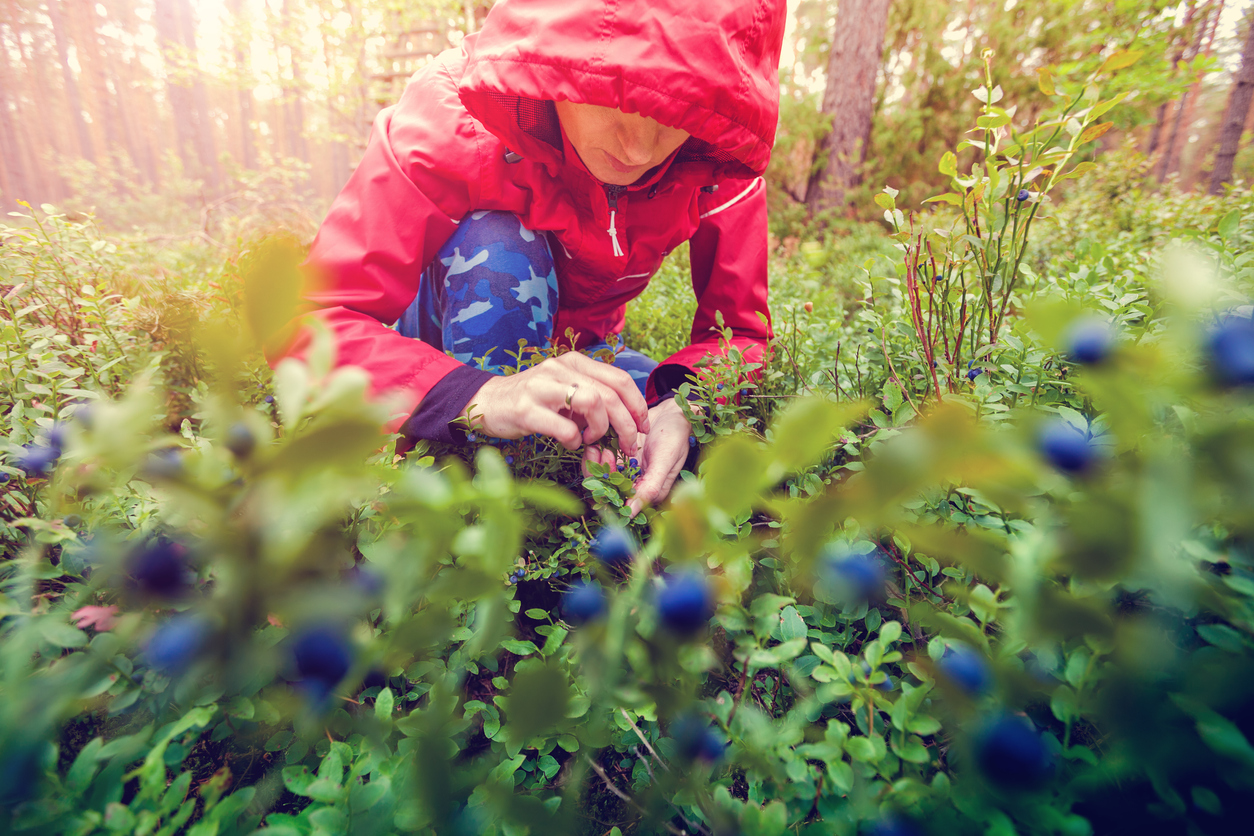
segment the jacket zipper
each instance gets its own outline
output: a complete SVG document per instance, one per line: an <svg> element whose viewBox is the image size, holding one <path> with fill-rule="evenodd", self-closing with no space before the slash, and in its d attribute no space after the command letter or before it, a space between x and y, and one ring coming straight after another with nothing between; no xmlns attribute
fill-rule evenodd
<svg viewBox="0 0 1254 836"><path fill-rule="evenodd" d="M610 213L609 218L609 227L607 231L611 238L613 246L613 256L622 258L625 254L620 244L616 227L616 214L618 198L620 194L627 190L625 186L607 185L605 187Z"/></svg>

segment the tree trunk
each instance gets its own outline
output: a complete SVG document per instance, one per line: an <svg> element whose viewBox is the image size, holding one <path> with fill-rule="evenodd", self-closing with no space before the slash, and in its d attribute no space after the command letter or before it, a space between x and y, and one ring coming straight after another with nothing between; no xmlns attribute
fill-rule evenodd
<svg viewBox="0 0 1254 836"><path fill-rule="evenodd" d="M106 156L113 154L121 143L121 139L116 117L113 96L108 88L105 65L101 53L99 41L99 17L94 0L74 0L70 6L72 26L76 26L79 35L76 39L79 63L94 105L93 116L99 119L103 132Z"/></svg>
<svg viewBox="0 0 1254 836"><path fill-rule="evenodd" d="M830 209L843 210L848 189L860 184L860 167L865 160L872 123L877 77L883 51L890 0L841 0L837 12L827 71L827 78L822 112L832 117L832 128L816 150L816 158L824 161L822 168L811 176L807 186L806 203L811 214Z"/></svg>
<svg viewBox="0 0 1254 836"><path fill-rule="evenodd" d="M158 37L158 42L165 68L167 94L175 128L176 150L182 166L184 176L191 176L194 172L194 166L189 151L195 146L194 133L195 127L192 120L190 92L183 82L179 58L179 30L175 0L154 0L154 22Z"/></svg>
<svg viewBox="0 0 1254 836"><path fill-rule="evenodd" d="M284 0L282 7L282 23L275 31L276 52L278 52L282 39L287 41L290 71L290 83L283 84L283 93L285 124L288 145L290 154L305 162L309 161L307 144L304 135L304 122L302 76L292 24L291 0Z"/></svg>
<svg viewBox="0 0 1254 836"><path fill-rule="evenodd" d="M1236 75L1221 124L1220 140L1209 189L1210 194L1222 195L1222 186L1231 180L1234 160L1239 148L1240 142L1254 92L1254 11L1248 16L1247 34L1242 51L1241 67Z"/></svg>
<svg viewBox="0 0 1254 836"><path fill-rule="evenodd" d="M1181 133L1190 123L1200 89L1200 80L1185 91L1176 107L1170 136L1165 146L1162 165L1158 178L1159 182L1164 182L1177 166L1181 150L1182 137ZM1224 7L1224 0L1219 0L1217 7L1208 5L1205 15L1199 25L1199 30L1192 46L1185 56L1185 60L1191 61L1202 51L1204 42L1206 53L1210 51L1218 21Z"/></svg>
<svg viewBox="0 0 1254 836"><path fill-rule="evenodd" d="M176 16L180 41L187 57L187 68L191 78L190 92L191 116L194 121L193 142L208 189L215 194L218 190L220 178L213 124L202 74L199 67L195 34L195 17L189 0L177 0Z"/></svg>
<svg viewBox="0 0 1254 836"><path fill-rule="evenodd" d="M23 155L16 126L13 119L9 98L17 91L12 82L13 76L10 70L8 48L4 28L0 28L0 188L3 192L3 201L0 205L7 210L17 210L16 200L20 199L39 204L38 196L31 193L31 183L22 159Z"/></svg>
<svg viewBox="0 0 1254 836"><path fill-rule="evenodd" d="M96 160L94 147L89 129L84 116L84 110L77 82L68 59L69 38L64 19L63 0L47 0L47 7L50 19L64 86L78 141L79 151L82 157L92 162Z"/></svg>
<svg viewBox="0 0 1254 836"><path fill-rule="evenodd" d="M242 164L246 169L255 169L257 165L257 152L253 137L253 87L245 81L251 74L245 58L246 35L251 31L245 21L242 0L228 0L228 8L233 18L234 28L232 35L232 52L236 77L235 79L240 123L239 130Z"/></svg>

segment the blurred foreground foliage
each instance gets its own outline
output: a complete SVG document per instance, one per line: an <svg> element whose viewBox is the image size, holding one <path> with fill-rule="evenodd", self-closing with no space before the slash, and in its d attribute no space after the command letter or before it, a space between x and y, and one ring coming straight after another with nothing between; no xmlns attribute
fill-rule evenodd
<svg viewBox="0 0 1254 836"><path fill-rule="evenodd" d="M304 363L265 368L258 346L275 338L299 290L291 241L247 243L225 264L102 238L89 223L39 211L0 231L0 340L5 434L0 450L0 825L5 831L66 834L632 833L777 834L1225 832L1254 787L1254 359L1248 314L1254 198L1239 189L1222 199L1139 193L1135 166L1119 161L1079 171L1070 202L1055 206L1049 190L1104 101L1077 85L1070 115L1013 133L988 78L978 137L988 157L961 170L946 158L953 207L911 220L888 193L882 203L898 236L801 245L774 266L777 346L767 366L754 369L733 357L681 391L702 455L665 507L625 524L626 475L580 476L574 460L554 448L491 445L396 455L359 372L333 369L334 346L319 336ZM688 303L653 292L632 315L628 343L663 352ZM991 310L961 354L929 353L939 328L970 329L961 310ZM917 268L923 242L938 262L983 278L963 284ZM1027 210L1048 233L1033 253L1014 217ZM1057 159L1031 178L1018 161L1036 152ZM1015 275L982 258L1001 251L1017 254ZM679 270L670 265L655 288L672 287Z"/></svg>

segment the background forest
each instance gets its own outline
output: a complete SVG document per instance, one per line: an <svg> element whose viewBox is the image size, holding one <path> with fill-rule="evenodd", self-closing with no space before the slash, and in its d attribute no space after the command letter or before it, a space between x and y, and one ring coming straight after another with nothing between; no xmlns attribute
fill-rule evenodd
<svg viewBox="0 0 1254 836"><path fill-rule="evenodd" d="M95 213L111 227L210 232L225 216L246 215L303 222L306 233L348 177L379 109L395 100L409 75L438 51L455 45L486 15L491 3L309 0L131 0L6 1L0 14L0 200L11 210L17 199ZM1093 152L1128 148L1154 180L1191 190L1231 180L1227 159L1215 167L1230 91L1245 47L1244 0L1097 2L1090 0L1016 0L954 4L880 0L840 5L832 0L792 0L781 79L784 106L771 179L775 223L782 239L816 209L872 217L868 193L849 190L861 182L895 187L911 200L922 199L942 181L934 161L956 142L980 105L968 92L980 80L982 51L993 50L1005 94L1030 115L1043 107L1036 71L1045 66L1066 74L1094 69L1112 47L1146 53L1122 83L1129 95ZM839 187L824 186L818 172L832 152L848 164L827 167ZM1244 157L1235 162L1238 177L1251 165Z"/></svg>
<svg viewBox="0 0 1254 836"><path fill-rule="evenodd" d="M693 426L687 467L667 504L629 517L638 462L581 473L578 456L543 437L397 449L358 369L335 369L329 339L316 337L305 362L262 359L300 305L300 261L323 213L361 154L373 119L419 66L481 24L490 3L374 0L0 0L0 416L0 833L321 836L403 833L760 836L1096 836L1243 833L1254 788L1254 157L1254 4L1247 0L790 0L781 74L782 118L769 174L772 343L760 363L729 351L676 393ZM627 309L626 343L658 359L687 344L695 306L682 247Z"/></svg>

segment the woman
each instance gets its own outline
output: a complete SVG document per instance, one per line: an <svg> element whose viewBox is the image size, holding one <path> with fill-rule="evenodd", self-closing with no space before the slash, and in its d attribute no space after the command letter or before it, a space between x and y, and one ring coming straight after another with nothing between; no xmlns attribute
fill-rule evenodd
<svg viewBox="0 0 1254 836"><path fill-rule="evenodd" d="M632 511L666 497L687 456L690 426L670 395L704 358L720 352L717 312L746 356L757 357L771 336L767 308L765 171L775 131L778 107L778 64L785 14L785 0L501 0L460 49L446 51L412 78L399 104L380 113L363 159L324 220L309 256L324 282L310 297L337 338L339 364L365 368L375 394L390 397L404 409L388 427L419 439L456 440L458 418L469 418L492 438L550 435L571 450L585 444L585 461L615 464L596 444L612 425L623 451L642 460ZM642 292L668 252L688 240L697 308L689 347L660 363L618 345L626 303ZM497 374L522 343L541 347L569 335L577 349L620 348L611 366L572 351L511 376Z"/></svg>

